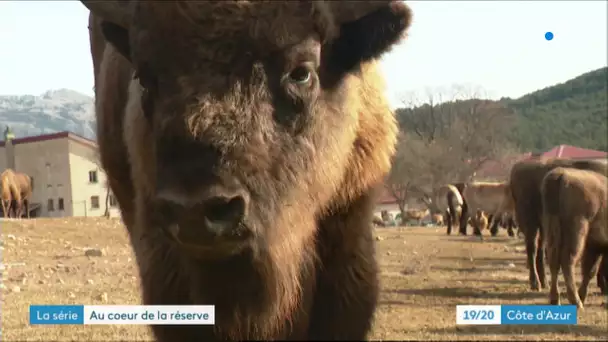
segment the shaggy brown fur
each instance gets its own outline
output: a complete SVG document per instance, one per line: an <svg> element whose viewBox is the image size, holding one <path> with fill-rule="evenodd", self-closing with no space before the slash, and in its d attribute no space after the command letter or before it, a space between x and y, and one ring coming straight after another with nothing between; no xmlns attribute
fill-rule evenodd
<svg viewBox="0 0 608 342"><path fill-rule="evenodd" d="M127 226L139 266L145 304L215 304L215 326L152 326L157 341L205 341L254 339L363 340L371 326L378 296L378 273L370 223L377 189L388 171L396 142L397 125L384 94L384 85L375 61L401 39L410 22L410 11L402 1L320 2L210 1L161 3L151 2L84 2L92 12L91 46L96 72L96 112L101 160ZM250 198L241 227L252 237L237 245L195 245L202 220L195 213L176 214L166 200L193 205L212 187L233 185ZM182 234L192 237L184 244ZM100 33L109 44L99 41Z"/></svg>
<svg viewBox="0 0 608 342"><path fill-rule="evenodd" d="M28 175L24 173L15 172L14 179L16 188L19 192L14 198L16 205L17 217L20 218L25 214L27 218L30 218L29 202L30 202L33 191L33 179Z"/></svg>
<svg viewBox="0 0 608 342"><path fill-rule="evenodd" d="M542 248L543 234L539 234L540 230L541 204L540 184L547 173L557 166L591 170L605 175L608 169L607 165L598 161L572 160L562 159L547 159L545 160L532 160L520 161L513 166L510 173L510 188L515 207L516 220L520 231L524 234L529 274L530 287L534 290L539 290L546 287L546 282L544 266L544 248Z"/></svg>
<svg viewBox="0 0 608 342"><path fill-rule="evenodd" d="M608 252L608 177L592 171L558 167L547 173L541 185L542 211L542 228L545 239L551 277L550 304L560 304L557 283L560 267L563 273L566 284L568 298L571 304L577 305L579 309L583 309L589 283L595 275L602 254ZM582 282L577 292L575 287L574 268L581 258Z"/></svg>
<svg viewBox="0 0 608 342"><path fill-rule="evenodd" d="M6 218L10 217L10 213L13 211L16 217L16 212L12 205L13 201L13 193L17 193L18 191L15 186L14 177L14 173L12 169L7 169L0 174L0 198L4 217Z"/></svg>

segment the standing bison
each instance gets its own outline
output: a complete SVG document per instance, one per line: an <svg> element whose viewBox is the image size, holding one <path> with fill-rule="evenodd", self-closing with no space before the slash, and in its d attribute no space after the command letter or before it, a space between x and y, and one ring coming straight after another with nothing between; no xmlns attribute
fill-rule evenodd
<svg viewBox="0 0 608 342"><path fill-rule="evenodd" d="M463 212L464 217L471 215L477 215L478 210L482 210L487 216L488 222L493 224L491 230L494 237L497 233L499 218L503 214L503 210L511 209L504 204L510 201L504 201L510 191L508 191L508 184L505 182L471 182L466 183L462 192L463 198L467 205L467 212ZM482 235L478 227L474 227L474 235Z"/></svg>
<svg viewBox="0 0 608 342"><path fill-rule="evenodd" d="M541 194L540 190L541 182L548 172L557 167L565 167L595 171L606 176L608 169L608 165L599 161L557 159L548 159L544 160L527 160L516 163L511 170L509 184L515 209L516 219L519 229L523 233L525 238L530 287L534 290L539 290L546 287L546 276L544 268L544 262L543 234L540 234L541 218Z"/></svg>
<svg viewBox="0 0 608 342"><path fill-rule="evenodd" d="M462 214L464 203L460 190L455 186L451 184L444 184L436 191L434 202L436 209L446 217L447 229L446 233L450 236L453 227L459 219ZM465 227L465 236L466 234L466 225Z"/></svg>
<svg viewBox="0 0 608 342"><path fill-rule="evenodd" d="M152 326L157 341L273 340L365 340L372 323L379 290L378 273L371 227L376 190L381 187L395 149L397 125L385 95L377 59L402 39L410 23L410 9L401 1L171 1L82 1L91 12L91 49L96 72L96 111L101 161L119 205L138 262L145 305L215 304L215 326Z"/></svg>
<svg viewBox="0 0 608 342"><path fill-rule="evenodd" d="M589 283L594 276L603 253L608 249L608 227L607 223L608 183L608 177L592 171L558 167L546 174L541 186L543 215L542 216L542 228L547 248L551 277L550 304L560 304L557 282L560 267L563 273L566 285L568 298L570 303L582 309L588 290ZM581 260L582 276L582 282L577 292L575 286L574 267Z"/></svg>

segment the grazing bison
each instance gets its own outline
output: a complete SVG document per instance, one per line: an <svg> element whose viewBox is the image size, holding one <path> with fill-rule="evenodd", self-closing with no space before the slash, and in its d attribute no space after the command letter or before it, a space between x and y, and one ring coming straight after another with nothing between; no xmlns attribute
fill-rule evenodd
<svg viewBox="0 0 608 342"><path fill-rule="evenodd" d="M151 326L157 341L273 340L364 340L371 326L378 296L378 274L371 223L377 194L390 167L398 133L395 117L384 94L385 90L377 60L403 37L410 23L410 11L403 1L178 1L165 3L150 1L82 1L91 12L91 50L96 71L96 112L101 162L116 197L136 255L145 305L215 304L215 326Z"/></svg>
<svg viewBox="0 0 608 342"><path fill-rule="evenodd" d="M608 249L608 213L607 209L608 197L608 177L592 171L558 167L547 173L541 184L542 218L542 229L545 241L551 276L550 304L560 304L557 286L558 275L561 268L565 280L569 302L582 310L590 282L595 275L600 258ZM574 269L581 257L582 281L577 293L575 286Z"/></svg>
<svg viewBox="0 0 608 342"><path fill-rule="evenodd" d="M499 222L499 218L505 205L506 194L508 194L508 184L505 182L472 182L466 184L462 192L464 200L467 204L467 212L463 212L462 216L474 215L479 209L488 214L488 221L492 223L492 235L496 235ZM482 233L478 229L474 229L475 234L478 235Z"/></svg>
<svg viewBox="0 0 608 342"><path fill-rule="evenodd" d="M608 170L607 164L597 161L558 159L546 159L544 160L527 160L518 162L511 168L509 185L514 203L517 224L524 237L526 245L527 262L529 271L529 282L532 290L539 290L546 287L544 264L543 234L539 234L541 223L541 202L540 185L545 175L557 166L595 171L605 175Z"/></svg>
<svg viewBox="0 0 608 342"><path fill-rule="evenodd" d="M442 186L436 191L435 196L434 204L437 210L441 212L446 216L447 234L450 235L452 230L452 226L456 224L462 213L464 206L464 202L459 189L455 185L447 184ZM466 222L465 224L465 235L466 233Z"/></svg>

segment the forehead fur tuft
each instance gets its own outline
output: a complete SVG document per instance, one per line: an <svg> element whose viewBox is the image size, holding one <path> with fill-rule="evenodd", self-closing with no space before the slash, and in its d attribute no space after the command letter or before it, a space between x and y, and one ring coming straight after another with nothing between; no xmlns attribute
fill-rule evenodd
<svg viewBox="0 0 608 342"><path fill-rule="evenodd" d="M175 2L170 5L164 3L160 7L158 2L141 2L136 8L136 25L143 29L171 34L173 38L177 36L186 37L195 37L199 40L211 42L221 39L232 38L278 49L295 43L315 32L325 37L326 32L318 32L330 29L329 18L326 8L319 8L315 2L287 1L224 1L193 1Z"/></svg>

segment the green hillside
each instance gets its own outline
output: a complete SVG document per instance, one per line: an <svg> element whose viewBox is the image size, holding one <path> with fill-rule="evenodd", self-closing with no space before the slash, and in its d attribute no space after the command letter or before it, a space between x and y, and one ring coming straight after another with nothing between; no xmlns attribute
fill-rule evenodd
<svg viewBox="0 0 608 342"><path fill-rule="evenodd" d="M516 99L502 99L508 106L517 112L517 124L512 137L513 141L518 143L521 149L525 151L545 151L559 144L565 144L604 151L608 151L608 68L604 67L584 74L566 82L545 88Z"/></svg>

